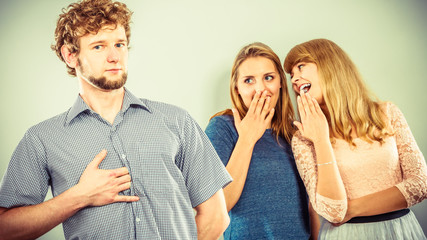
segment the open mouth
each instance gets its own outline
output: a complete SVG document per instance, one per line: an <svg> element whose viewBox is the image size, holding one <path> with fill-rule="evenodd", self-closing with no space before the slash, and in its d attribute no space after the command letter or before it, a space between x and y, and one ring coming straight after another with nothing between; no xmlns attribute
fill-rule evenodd
<svg viewBox="0 0 427 240"><path fill-rule="evenodd" d="M307 93L311 87L311 84L307 83L302 85L301 85L299 90L301 91L299 92L304 91L304 93Z"/></svg>

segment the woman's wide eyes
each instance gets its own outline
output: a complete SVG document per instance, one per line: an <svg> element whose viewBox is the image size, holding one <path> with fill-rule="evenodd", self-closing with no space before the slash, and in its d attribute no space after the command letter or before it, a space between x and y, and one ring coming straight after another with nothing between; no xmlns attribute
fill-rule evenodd
<svg viewBox="0 0 427 240"><path fill-rule="evenodd" d="M248 78L244 80L244 83L253 83L254 80L252 78Z"/></svg>

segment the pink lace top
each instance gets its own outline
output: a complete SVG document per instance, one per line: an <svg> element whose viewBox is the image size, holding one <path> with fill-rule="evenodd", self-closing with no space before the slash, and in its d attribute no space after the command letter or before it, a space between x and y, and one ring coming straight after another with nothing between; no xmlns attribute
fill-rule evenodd
<svg viewBox="0 0 427 240"><path fill-rule="evenodd" d="M427 169L425 159L419 148L401 111L393 103L385 103L387 116L394 131L395 135L386 139L385 143L381 144L377 142L369 143L359 139L355 139L356 148L350 146L345 140L339 139L332 145L338 166L345 188L348 199L354 199L396 186L401 192L405 198L409 207L427 198ZM319 195L316 190L317 184L317 169L314 148L312 142L301 136L299 130L292 140L292 147L299 173L304 183L312 205L316 212L330 222L341 222L345 216L347 209L347 200L335 200Z"/></svg>

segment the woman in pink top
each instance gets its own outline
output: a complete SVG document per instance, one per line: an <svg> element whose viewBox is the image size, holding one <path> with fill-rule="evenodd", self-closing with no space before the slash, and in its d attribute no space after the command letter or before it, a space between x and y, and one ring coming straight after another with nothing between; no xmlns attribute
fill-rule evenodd
<svg viewBox="0 0 427 240"><path fill-rule="evenodd" d="M297 95L297 102L301 122L294 122L298 129L292 140L292 147L299 172L305 184L312 205L316 212L327 220L323 222L318 239L427 239L414 215L408 208L427 198L427 169L425 160L419 149L402 113L394 104L377 100L367 89L357 69L346 53L332 41L324 39L316 39L295 46L288 54L284 63L285 72L290 73L293 88Z"/></svg>

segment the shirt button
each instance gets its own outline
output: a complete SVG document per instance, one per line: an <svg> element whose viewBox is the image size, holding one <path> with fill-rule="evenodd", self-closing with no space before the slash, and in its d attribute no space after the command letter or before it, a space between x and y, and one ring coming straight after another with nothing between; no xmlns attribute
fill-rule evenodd
<svg viewBox="0 0 427 240"><path fill-rule="evenodd" d="M122 159L126 159L126 155L124 154L122 154L121 157Z"/></svg>
<svg viewBox="0 0 427 240"><path fill-rule="evenodd" d="M136 219L136 222L140 222L141 220L138 216Z"/></svg>

